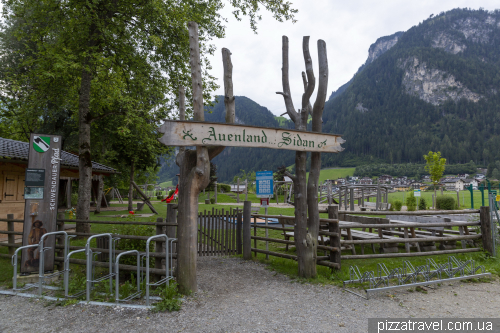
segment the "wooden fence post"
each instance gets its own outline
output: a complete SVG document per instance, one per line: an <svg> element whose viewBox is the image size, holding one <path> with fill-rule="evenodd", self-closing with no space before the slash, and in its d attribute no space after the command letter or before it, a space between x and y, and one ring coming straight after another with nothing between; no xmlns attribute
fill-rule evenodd
<svg viewBox="0 0 500 333"><path fill-rule="evenodd" d="M490 217L490 208L487 206L481 206L480 209L480 215L481 231L483 247L485 251L489 252L491 256L495 255L493 247L493 240Z"/></svg>
<svg viewBox="0 0 500 333"><path fill-rule="evenodd" d="M57 231L64 231L65 229L65 223L61 221L62 222L57 222L57 220L56 221L56 225ZM59 245L63 246L64 244L64 237L62 236L58 236L57 239L57 245ZM59 249L55 251L58 257L63 257L64 255L64 251L63 249ZM57 269L61 272L64 268L64 262L60 262L57 265ZM62 220L65 219L65 213L61 213L57 214L57 219Z"/></svg>
<svg viewBox="0 0 500 333"><path fill-rule="evenodd" d="M236 236L236 244L237 254L242 254L242 215L241 211L237 210L237 217Z"/></svg>
<svg viewBox="0 0 500 333"><path fill-rule="evenodd" d="M15 242L15 235L13 234L9 234L8 237L8 243L10 244L14 244ZM14 232L14 222L10 221L6 223L8 223L8 231ZM9 255L14 255L15 249L14 247L9 247ZM7 214L7 219L13 220L14 218L14 214Z"/></svg>
<svg viewBox="0 0 500 333"><path fill-rule="evenodd" d="M330 262L337 263L339 271L341 267L341 245L340 241L341 235L341 231L338 223L336 224L329 223L329 232L334 232L338 234L338 237L330 236L330 247L337 247L339 251L335 252L331 251L330 254ZM339 217L338 210L338 206L334 206L330 205L328 208L328 219L338 219Z"/></svg>
<svg viewBox="0 0 500 333"><path fill-rule="evenodd" d="M177 223L177 209L178 205L176 204L167 204L167 209L166 222L169 223ZM177 227L175 226L166 226L164 230L168 238L177 238ZM173 243L172 246L172 251L173 253L177 253L176 246L177 248L177 243ZM174 267L172 262L171 264L170 262L171 266L170 268ZM166 246L166 244L163 245Z"/></svg>
<svg viewBox="0 0 500 333"><path fill-rule="evenodd" d="M245 201L244 203L243 214L243 259L248 260L252 259L251 258L251 201Z"/></svg>
<svg viewBox="0 0 500 333"><path fill-rule="evenodd" d="M158 253L165 253L164 248L164 246L166 246L165 242L156 241L155 244L155 252ZM164 267L164 263L162 258L156 257L155 260L155 268L158 269L163 269ZM156 235L163 234L164 232L163 226L157 224L156 229ZM158 217L156 221L158 223L163 223L163 218L159 217ZM157 275L154 277L158 280L162 279L161 278L161 275Z"/></svg>

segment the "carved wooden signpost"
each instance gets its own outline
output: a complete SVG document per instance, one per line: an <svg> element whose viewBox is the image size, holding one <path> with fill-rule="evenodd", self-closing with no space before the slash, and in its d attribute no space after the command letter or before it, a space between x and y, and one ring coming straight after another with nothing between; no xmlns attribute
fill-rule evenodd
<svg viewBox="0 0 500 333"><path fill-rule="evenodd" d="M61 136L37 134L31 134L29 149L28 167L26 172L25 183L25 204L24 219L23 246L26 245L38 244L42 236L46 233L56 231L56 221L59 186L61 154ZM37 248L31 248L22 251L22 258L21 273L38 272L39 254ZM54 264L54 255L55 237L49 236L45 244L50 250L45 252L45 271L52 271Z"/></svg>
<svg viewBox="0 0 500 333"><path fill-rule="evenodd" d="M345 142L339 135L328 134L277 128L258 127L242 125L227 124L203 122L179 121L167 121L161 126L160 132L164 134L159 140L164 144L170 146L220 146L253 147L279 149L292 150L296 151L327 152L337 153L343 150L341 144Z"/></svg>

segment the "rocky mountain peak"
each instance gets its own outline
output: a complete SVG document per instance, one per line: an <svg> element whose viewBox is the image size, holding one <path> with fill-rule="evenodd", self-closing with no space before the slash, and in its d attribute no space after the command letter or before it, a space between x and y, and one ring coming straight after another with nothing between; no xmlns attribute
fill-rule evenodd
<svg viewBox="0 0 500 333"><path fill-rule="evenodd" d="M369 54L367 59L365 65L372 63L378 57L386 52L394 46L397 42L404 32L400 32L387 36L381 37L376 40L376 42L371 45L369 49Z"/></svg>

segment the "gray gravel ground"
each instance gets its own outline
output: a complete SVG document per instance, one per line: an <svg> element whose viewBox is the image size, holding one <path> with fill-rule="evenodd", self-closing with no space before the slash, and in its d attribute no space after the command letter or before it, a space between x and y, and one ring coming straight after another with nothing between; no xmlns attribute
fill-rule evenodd
<svg viewBox="0 0 500 333"><path fill-rule="evenodd" d="M42 301L0 295L0 332L138 332L323 332L367 332L367 318L452 317L464 318L471 317L500 317L500 290L498 282L478 283L455 283L428 290L427 294L419 292L398 291L377 296L369 301L346 292L337 287L297 283L287 277L266 269L265 265L236 258L212 257L199 258L199 293L187 298L180 312L156 314L149 311L86 305L76 305L64 307L48 305Z"/></svg>

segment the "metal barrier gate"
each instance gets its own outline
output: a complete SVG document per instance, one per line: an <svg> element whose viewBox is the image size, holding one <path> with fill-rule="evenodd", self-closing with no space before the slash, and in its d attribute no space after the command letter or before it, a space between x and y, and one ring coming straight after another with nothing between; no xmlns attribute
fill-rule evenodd
<svg viewBox="0 0 500 333"><path fill-rule="evenodd" d="M44 234L38 244L22 246L17 249L12 257L12 265L14 266L13 279L13 290L0 290L0 294L15 295L27 297L41 297L43 294L43 289L56 290L64 290L65 298L75 298L85 293L86 295L86 301L80 301L80 303L88 303L98 305L115 305L119 304L123 306L140 308L145 307L150 307L150 300L159 300L159 297L150 296L149 290L150 286L159 286L163 284L168 285L170 280L173 279L173 271L170 264L172 261L172 244L175 238L168 238L165 234L157 235L148 238L145 252L141 254L138 250L133 250L120 253L115 260L115 242L120 238L114 238L109 233L94 235L88 238L84 249L80 249L69 252L69 240L76 236L68 236L66 232L61 231ZM39 272L39 281L35 284L27 284L21 288L17 288L17 270L18 254L20 250L37 247L40 253ZM120 299L119 290L119 261L121 256L135 254L137 258L137 291L124 299ZM51 249L44 246L45 239L49 236L56 236L54 235L64 236L64 270L49 275L45 275L44 251ZM166 261L165 277L156 283L150 283L149 264L150 257L149 248L150 241L163 237L166 243L165 251ZM73 254L85 252L86 258L86 289L69 296L69 259ZM109 270L108 274L96 279L94 259L101 252L93 252L90 246L91 240L98 237L108 237L110 246L109 253ZM113 277L115 280L115 303L103 302L91 302L91 293L96 283L109 279L109 293L113 296ZM139 305L121 304L119 303L125 301L142 296L143 292L140 287L141 283L144 279L143 275L145 275L145 298L146 305ZM59 288L46 285L45 279L63 274L63 287ZM32 288L38 288L37 294L30 294L21 292ZM146 274L141 274L143 269L142 262L144 258L146 261ZM43 296L47 299L61 299L59 298Z"/></svg>

